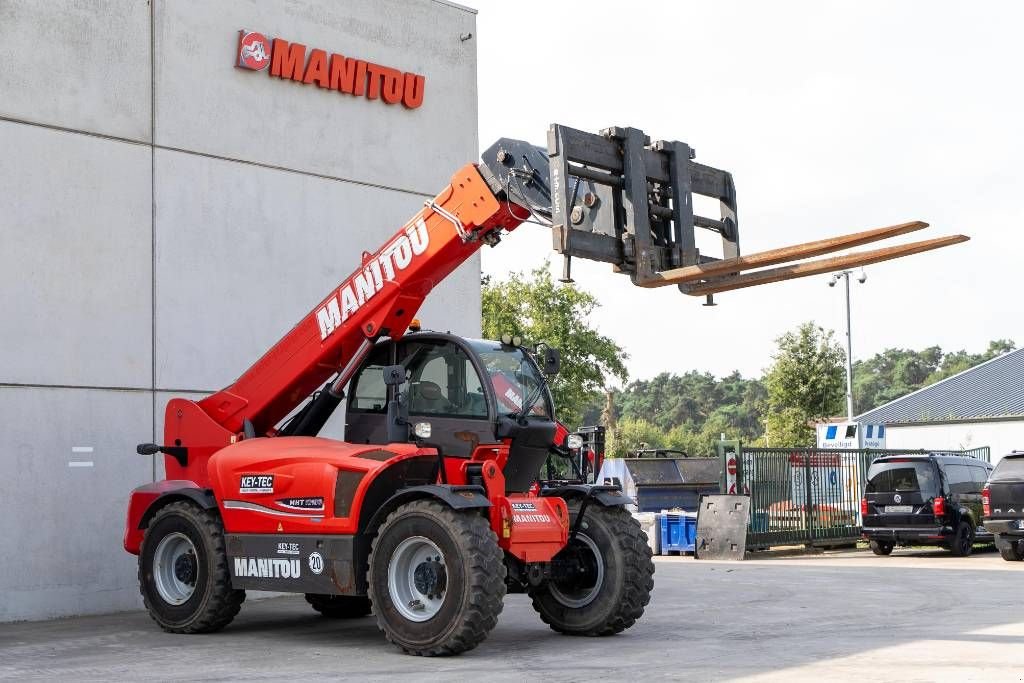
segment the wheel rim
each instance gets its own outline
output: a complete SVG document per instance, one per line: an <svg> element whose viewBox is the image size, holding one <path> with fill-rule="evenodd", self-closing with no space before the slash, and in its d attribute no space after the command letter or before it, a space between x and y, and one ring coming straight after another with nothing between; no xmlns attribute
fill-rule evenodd
<svg viewBox="0 0 1024 683"><path fill-rule="evenodd" d="M422 536L414 536L406 539L397 546L392 555L388 567L388 587L391 600L398 612L405 618L414 622L423 622L432 618L441 610L447 591L447 571L444 554L434 542Z"/></svg>
<svg viewBox="0 0 1024 683"><path fill-rule="evenodd" d="M172 605L180 605L186 602L195 592L198 570L198 562L196 549L190 538L181 532L174 532L164 537L158 544L154 554L153 565L153 576L157 592L164 601Z"/></svg>
<svg viewBox="0 0 1024 683"><path fill-rule="evenodd" d="M549 585L549 592L561 604L570 608L582 608L594 601L602 589L605 571L601 553L596 543L584 533L578 533L572 543L566 549L574 556L567 559L578 567L576 576L567 580L552 581Z"/></svg>

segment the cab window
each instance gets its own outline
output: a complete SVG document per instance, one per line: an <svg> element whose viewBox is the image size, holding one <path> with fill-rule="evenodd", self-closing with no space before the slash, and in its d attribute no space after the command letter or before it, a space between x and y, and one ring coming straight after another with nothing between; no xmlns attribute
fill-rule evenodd
<svg viewBox="0 0 1024 683"><path fill-rule="evenodd" d="M405 367L407 380L401 390L406 393L410 415L455 417L485 419L487 415L487 406L480 378L467 354L456 344L444 341L416 341L405 344L400 361Z"/></svg>
<svg viewBox="0 0 1024 683"><path fill-rule="evenodd" d="M384 344L375 348L367 362L352 383L349 395L349 409L361 412L386 413L388 399L387 394L387 387L384 382L383 369L390 364L390 345Z"/></svg>

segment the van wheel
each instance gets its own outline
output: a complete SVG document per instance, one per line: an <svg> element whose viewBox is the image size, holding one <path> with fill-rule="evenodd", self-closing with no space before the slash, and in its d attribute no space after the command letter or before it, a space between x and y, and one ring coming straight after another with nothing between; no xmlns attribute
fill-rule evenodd
<svg viewBox="0 0 1024 683"><path fill-rule="evenodd" d="M970 555L973 548L975 534L973 526L966 521L962 521L958 524L956 533L950 545L950 550L954 557L965 557Z"/></svg>
<svg viewBox="0 0 1024 683"><path fill-rule="evenodd" d="M882 541L872 540L869 544L872 551L875 555L883 556L887 556L891 554L894 548L894 543L887 541Z"/></svg>
<svg viewBox="0 0 1024 683"><path fill-rule="evenodd" d="M1007 561L1021 561L1024 557L1020 552L1018 543L1014 540L1007 541L996 535L996 544L1002 558Z"/></svg>

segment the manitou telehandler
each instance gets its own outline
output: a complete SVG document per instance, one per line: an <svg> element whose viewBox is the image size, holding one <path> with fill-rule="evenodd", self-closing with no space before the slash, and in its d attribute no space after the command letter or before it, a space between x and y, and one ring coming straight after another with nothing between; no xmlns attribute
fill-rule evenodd
<svg viewBox="0 0 1024 683"><path fill-rule="evenodd" d="M609 635L628 629L643 613L652 591L654 567L644 533L622 506L629 501L616 487L538 479L549 455L567 457L580 447L557 420L545 377L558 370L558 353L541 345L526 348L516 339L484 341L408 329L429 291L484 245L498 246L502 234L528 220L550 225L568 280L572 256L608 262L642 287L677 284L686 294L702 295L893 258L967 239L960 236L747 273L741 271L818 255L925 227L911 223L740 257L733 181L729 173L696 163L684 142L650 142L639 129L608 129L597 136L555 124L549 131L548 150L502 138L484 153L482 163L467 165L376 253L364 253L354 271L232 385L197 402L175 397L167 403L163 444L140 444L139 454L164 453L166 479L134 490L129 501L124 547L138 556L141 593L152 618L168 632L193 633L220 630L238 613L247 589L303 593L313 609L333 618L373 615L386 638L410 654L451 655L476 647L495 626L507 591L526 591L544 623L564 634ZM695 247L696 226L721 234L724 258L702 256ZM345 442L316 436L345 398ZM694 194L718 199L721 215L713 219L694 214Z"/></svg>

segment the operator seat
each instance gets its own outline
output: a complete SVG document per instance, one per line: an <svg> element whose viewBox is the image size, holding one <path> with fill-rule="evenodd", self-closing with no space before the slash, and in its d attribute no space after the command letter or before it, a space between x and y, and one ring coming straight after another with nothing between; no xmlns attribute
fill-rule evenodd
<svg viewBox="0 0 1024 683"><path fill-rule="evenodd" d="M414 414L419 413L436 414L449 412L450 404L443 394L441 388L437 383L425 379L411 383L409 409Z"/></svg>

